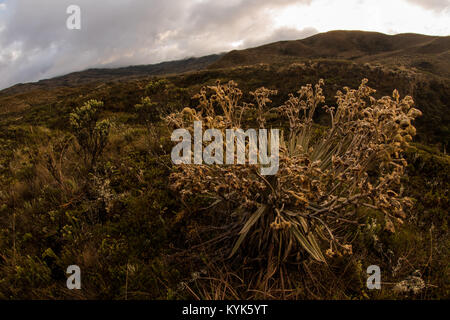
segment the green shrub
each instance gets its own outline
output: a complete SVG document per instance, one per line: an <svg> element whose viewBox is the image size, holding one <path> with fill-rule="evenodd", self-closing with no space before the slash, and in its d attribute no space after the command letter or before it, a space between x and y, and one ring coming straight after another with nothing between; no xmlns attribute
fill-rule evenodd
<svg viewBox="0 0 450 320"><path fill-rule="evenodd" d="M106 120L99 120L98 113L98 109L103 106L103 102L95 100L89 100L81 107L76 108L74 112L70 114L70 122L74 134L81 149L82 156L86 167L90 170L95 166L97 162L108 142L108 137L111 125L110 121Z"/></svg>

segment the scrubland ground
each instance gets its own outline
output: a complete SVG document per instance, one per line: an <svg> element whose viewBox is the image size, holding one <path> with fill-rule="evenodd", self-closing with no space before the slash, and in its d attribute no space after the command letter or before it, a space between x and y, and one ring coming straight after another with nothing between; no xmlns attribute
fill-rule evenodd
<svg viewBox="0 0 450 320"><path fill-rule="evenodd" d="M449 205L450 157L444 153L448 146L448 116L449 82L441 78L425 79L420 75L353 64L349 62L320 60L313 65L308 63L277 66L260 65L194 72L168 77L93 84L1 97L0 142L0 299L262 299L444 299L450 296L448 211ZM197 197L183 197L171 187L171 176L175 170L169 157L172 144L168 127L161 117L188 107L195 109L199 101L191 98L204 85L214 85L216 79L236 81L243 92L243 100L251 101L249 93L261 86L278 90L269 106L281 106L288 98L288 93L295 92L308 83L316 83L324 77L325 104L336 105L334 94L345 85L357 89L362 78L368 78L370 86L378 90L376 97L390 95L396 87L402 97L410 93L424 115L416 120L417 137L401 152L408 163L402 176L403 194L412 199L412 206L406 210L402 224L395 223L395 232L379 210L354 206L356 224L345 226L346 240L352 251L326 256L326 262L318 261L300 247L287 260L273 268L251 247L241 247L236 255L228 257L237 239L226 228L232 208L226 202L213 206L210 200ZM74 130L74 119L69 115L91 98L101 101L91 123L79 121L79 130ZM82 273L82 290L67 290L65 268L74 264L80 266ZM368 265L379 265L382 272L382 290L368 290L366 286ZM393 290L399 282L421 278L425 286L417 290ZM314 117L317 133L327 127L327 115L320 110ZM286 127L286 122L275 112L267 116L267 126ZM92 129L90 139L101 143L82 147L87 138L82 131L86 126ZM319 240L320 250L325 253L330 244Z"/></svg>

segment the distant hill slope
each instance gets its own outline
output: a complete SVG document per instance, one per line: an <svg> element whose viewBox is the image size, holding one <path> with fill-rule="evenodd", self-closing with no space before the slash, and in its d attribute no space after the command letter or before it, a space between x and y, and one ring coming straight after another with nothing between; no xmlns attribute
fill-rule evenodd
<svg viewBox="0 0 450 320"><path fill-rule="evenodd" d="M264 63L273 64L283 64L302 60L321 59L349 60L358 63L371 63L389 67L406 67L421 72L428 72L439 76L450 77L450 36L444 37L415 34L408 34L388 35L376 32L354 31L332 31L322 33L300 40L282 41L243 50L234 50L225 54L217 54L196 58L192 58L149 65L143 65L118 68L90 69L32 83L19 84L0 91L0 96L22 93L37 89L45 89L57 87L71 87L93 82L104 82L115 80L138 78L159 75L178 74L197 70L226 68Z"/></svg>
<svg viewBox="0 0 450 320"><path fill-rule="evenodd" d="M417 34L406 34L390 35L374 32L352 31L332 31L311 36L305 39L292 41L282 41L244 50L235 50L228 53L212 64L208 68L223 68L261 63L281 63L301 59L341 59L364 63L368 62L379 63L389 66L400 66L409 67L443 76L450 76L450 37L429 36Z"/></svg>
<svg viewBox="0 0 450 320"><path fill-rule="evenodd" d="M105 82L113 80L148 77L153 75L176 74L191 71L202 70L212 63L218 60L223 54L215 54L197 58L191 58L180 60L164 62L156 64L133 66L118 68L112 68L92 69L71 73L66 75L39 81L34 83L18 84L9 88L0 91L0 95L7 95L21 93L32 90L67 86L68 87L82 85L93 82Z"/></svg>
<svg viewBox="0 0 450 320"><path fill-rule="evenodd" d="M437 143L450 148L450 38L415 34L401 34L392 36L374 32L350 31L333 31L316 35L302 40L282 41L258 47L221 54L156 64L112 69L91 69L33 83L19 84L0 92L0 126L36 124L47 126L63 126L72 107L82 104L90 97L104 101L106 108L114 112L130 112L143 95L146 83L154 76L166 77L178 87L186 89L193 95L205 84L212 84L218 79L223 81L234 80L247 92L262 86L279 90L279 94L273 99L275 104L283 103L290 92L294 92L302 85L324 79L326 95L333 98L336 91L344 86L357 87L363 78L369 78L369 85L376 89L379 96L392 94L392 89L397 88L402 96L411 94L418 108L423 111L423 116L417 120L418 138L427 143ZM334 98L325 103L334 104Z"/></svg>

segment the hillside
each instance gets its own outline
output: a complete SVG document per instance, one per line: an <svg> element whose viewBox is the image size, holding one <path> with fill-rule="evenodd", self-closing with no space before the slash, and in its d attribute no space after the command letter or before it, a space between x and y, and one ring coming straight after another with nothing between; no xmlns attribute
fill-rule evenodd
<svg viewBox="0 0 450 320"><path fill-rule="evenodd" d="M413 96L419 109L423 111L424 116L418 120L419 136L420 141L436 144L448 149L450 138L450 115L448 111L450 98L450 37L437 37L414 34L402 34L393 36L372 32L350 31L331 31L301 40L283 41L245 50L233 51L223 55L216 55L144 66L136 66L114 69L92 69L34 83L16 85L0 92L0 114L9 114L21 118L17 113L34 107L41 108L47 105L59 104L70 97L83 96L96 93L114 97L117 108L126 110L132 108L138 97L132 94L139 86L140 81L146 81L152 77L165 75L184 88L196 87L208 81L213 84L216 79L235 79L252 90L258 86L274 86L281 92L275 99L281 103L288 93L300 84L317 81L320 77L326 79L325 90L330 93L343 86L356 85L362 78L368 78L372 86L378 89L380 95L389 95L393 87L399 89L401 94ZM128 100L118 97L126 92Z"/></svg>
<svg viewBox="0 0 450 320"><path fill-rule="evenodd" d="M333 31L301 40L285 41L228 53L152 65L110 69L92 69L34 83L19 84L0 92L0 299L350 299L447 299L450 295L448 260L450 250L449 215L450 157L446 154L450 140L450 104L449 38L410 34L391 36L372 32ZM161 118L172 113L173 122L191 121L197 107L208 108L207 122L224 123L223 105L239 111L253 103L254 110L233 113L247 128L256 125L286 129L291 125L282 115L288 99L298 109L322 100L330 107L339 105L341 123L330 125L330 109L319 107L310 118L291 128L309 128L306 135L293 135L282 152L294 145L293 154L282 154L279 174L264 178L250 166L212 166L208 167L176 166L170 161L172 128ZM74 263L82 269L83 290L66 289L66 268ZM383 273L382 290L367 290L367 266L379 265ZM273 93L260 109L251 92L261 87L275 90L260 89L258 94ZM393 290L412 277L420 283L420 288ZM320 83L324 78L323 91L308 85ZM362 85L364 77L375 93ZM211 86L203 97L203 86ZM407 99L400 100L410 94L415 103ZM303 95L295 102L299 89ZM306 146L296 144L302 138ZM257 113L264 111L264 120ZM393 90L398 88L399 100Z"/></svg>
<svg viewBox="0 0 450 320"><path fill-rule="evenodd" d="M305 39L293 41L283 41L245 50L236 50L227 54L216 62L209 66L209 68L219 68L260 63L288 62L293 60L302 59L342 59L360 63L379 63L386 66L406 67L448 77L450 73L450 36L446 37L428 36L416 34L407 34L389 35L373 32L351 31L333 31L316 35Z"/></svg>
<svg viewBox="0 0 450 320"><path fill-rule="evenodd" d="M200 70L205 68L220 58L222 54L215 54L198 58L191 58L180 60L164 62L148 65L133 66L117 68L90 69L72 73L50 79L42 80L34 83L18 84L6 89L0 91L0 96L10 95L20 93L28 92L34 90L44 89L48 90L57 87L70 87L79 86L87 83L100 82L106 82L114 80L129 79L146 77L154 75L161 75L176 74L191 71Z"/></svg>
<svg viewBox="0 0 450 320"><path fill-rule="evenodd" d="M19 84L0 91L2 96L43 88L52 88L60 86L75 86L98 81L106 82L114 80L136 78L154 75L175 74L206 69L215 69L266 63L271 64L320 59L348 60L357 63L371 62L390 67L407 67L415 71L429 72L447 77L450 75L450 36L444 37L410 34L387 35L375 32L351 31L329 31L300 40L282 41L244 50L234 50L228 53L166 62L156 64L104 69L90 69L33 83Z"/></svg>

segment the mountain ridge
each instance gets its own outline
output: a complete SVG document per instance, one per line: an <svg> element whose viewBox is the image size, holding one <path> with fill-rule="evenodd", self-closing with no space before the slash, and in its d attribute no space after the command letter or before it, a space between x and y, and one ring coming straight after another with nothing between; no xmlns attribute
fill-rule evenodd
<svg viewBox="0 0 450 320"><path fill-rule="evenodd" d="M432 36L413 33L405 33L393 35L389 35L377 32L335 30L296 40L287 40L270 43L255 47L231 51L226 53L214 54L200 57L169 61L146 65L135 65L117 68L92 68L34 82L16 84L0 91L0 95L17 93L44 86L74 86L91 82L158 75L176 74L207 69L227 68L262 63L287 63L295 60L316 59L340 59L363 63L379 63L391 66L398 64L424 72L429 72L439 76L450 77L450 36Z"/></svg>
<svg viewBox="0 0 450 320"><path fill-rule="evenodd" d="M275 104L283 103L289 92L295 92L300 84L315 83L320 79L325 79L327 95L331 96L344 86L357 87L362 79L367 78L379 97L392 94L392 90L396 87L402 96L411 95L424 115L417 120L419 138L428 143L439 143L447 146L450 142L449 116L450 86L450 36L445 37L410 34L388 35L374 32L352 31L331 31L300 40L282 41L242 50L233 50L228 53L161 63L153 65L134 66L112 69L91 69L33 83L15 85L0 92L0 121L0 125L14 124L22 125L25 120L29 123L39 122L44 125L56 125L62 115L56 114L51 110L70 110L90 98L104 101L106 106L115 111L129 112L145 93L145 86L156 77L164 77L193 96L201 86L214 84L216 80L226 81L235 80L248 92L262 86L277 89L280 94L273 99Z"/></svg>
<svg viewBox="0 0 450 320"><path fill-rule="evenodd" d="M317 34L304 39L276 42L257 47L231 51L212 64L208 68L220 68L261 63L283 63L295 59L324 59L328 58L349 60L362 63L380 63L391 66L398 64L421 71L434 73L439 76L450 76L450 70L450 36L432 36L409 33L391 35L375 32L337 30ZM421 62L428 62L421 67Z"/></svg>
<svg viewBox="0 0 450 320"><path fill-rule="evenodd" d="M153 75L159 75L176 74L191 71L200 70L220 58L224 54L213 54L200 57L192 57L179 60L167 61L154 64L142 65L132 65L124 67L114 68L89 68L84 70L72 72L64 75L40 80L35 82L19 83L7 88L0 90L0 94L14 94L25 90L36 89L45 86L55 87L56 86L74 86L84 84L91 82L106 81L113 79L118 79L138 77Z"/></svg>

